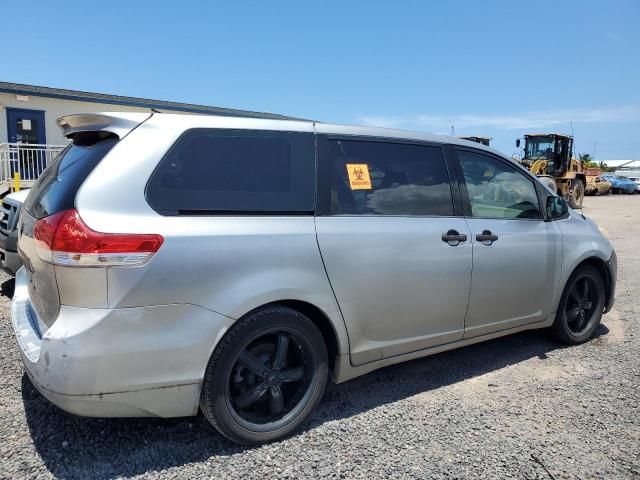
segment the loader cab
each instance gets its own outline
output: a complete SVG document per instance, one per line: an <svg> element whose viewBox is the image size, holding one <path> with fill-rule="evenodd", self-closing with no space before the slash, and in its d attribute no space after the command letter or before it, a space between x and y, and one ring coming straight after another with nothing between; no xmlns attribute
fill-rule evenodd
<svg viewBox="0 0 640 480"><path fill-rule="evenodd" d="M536 162L541 160L546 161L546 174L556 177L564 175L569 169L571 161L573 142L573 137L565 135L555 134L524 135L525 142L523 163L530 167Z"/></svg>

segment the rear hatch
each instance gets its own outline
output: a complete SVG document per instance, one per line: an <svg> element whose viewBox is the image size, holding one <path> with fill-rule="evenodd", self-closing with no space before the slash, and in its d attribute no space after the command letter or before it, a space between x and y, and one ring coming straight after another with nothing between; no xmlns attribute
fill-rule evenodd
<svg viewBox="0 0 640 480"><path fill-rule="evenodd" d="M119 135L123 136L145 120L149 115L137 115L138 121L130 121L128 130L122 127L123 120L129 120L132 116L114 117L106 115L79 115L61 118L58 122L65 133L73 139L73 143L64 150L41 175L32 188L23 207L18 226L18 251L26 271L30 301L42 323L50 327L57 317L60 309L60 280L56 277L62 273L39 248L38 241L34 240L34 233L38 228L38 222L75 207L75 198L80 186L98 164L119 141ZM111 121L117 128L108 129Z"/></svg>

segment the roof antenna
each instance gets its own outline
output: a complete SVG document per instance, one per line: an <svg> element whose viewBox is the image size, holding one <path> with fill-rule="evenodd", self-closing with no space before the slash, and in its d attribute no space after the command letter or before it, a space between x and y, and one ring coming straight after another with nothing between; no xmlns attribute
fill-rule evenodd
<svg viewBox="0 0 640 480"><path fill-rule="evenodd" d="M162 112L154 108L150 108L151 111L155 113L162 113Z"/></svg>

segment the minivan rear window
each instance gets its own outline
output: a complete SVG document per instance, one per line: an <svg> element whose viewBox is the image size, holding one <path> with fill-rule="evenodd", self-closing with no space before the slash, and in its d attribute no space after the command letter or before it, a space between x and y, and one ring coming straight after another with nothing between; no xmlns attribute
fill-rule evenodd
<svg viewBox="0 0 640 480"><path fill-rule="evenodd" d="M315 183L315 155L313 133L208 129L191 129L182 135L163 158L149 180L146 191L147 200L151 207L162 214L256 213L273 212L312 212L314 207Z"/></svg>
<svg viewBox="0 0 640 480"><path fill-rule="evenodd" d="M78 134L74 137L74 142L56 157L53 162L40 176L32 188L25 203L26 212L37 219L46 217L74 207L76 194L81 185L88 176L102 159L119 140L115 135L107 132L88 132Z"/></svg>

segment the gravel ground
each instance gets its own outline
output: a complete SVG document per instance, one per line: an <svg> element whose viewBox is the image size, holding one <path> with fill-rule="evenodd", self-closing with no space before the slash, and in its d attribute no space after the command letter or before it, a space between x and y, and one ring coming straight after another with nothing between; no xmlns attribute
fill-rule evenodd
<svg viewBox="0 0 640 480"><path fill-rule="evenodd" d="M0 339L0 478L113 478L117 477L192 478L300 478L307 477L356 478L627 478L640 477L640 254L640 196L587 197L584 211L608 230L620 258L616 308L606 316L596 338L581 347L564 348L550 341L540 332L528 332L384 369L342 385L330 387L317 413L302 432L287 440L256 448L243 448L225 441L201 416L184 419L86 419L69 416L41 397L24 374L9 321L10 280L2 276Z"/></svg>

